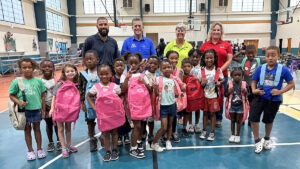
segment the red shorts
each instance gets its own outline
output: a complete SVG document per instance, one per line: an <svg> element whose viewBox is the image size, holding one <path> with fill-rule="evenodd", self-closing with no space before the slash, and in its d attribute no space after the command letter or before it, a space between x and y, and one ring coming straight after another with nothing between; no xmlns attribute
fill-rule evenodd
<svg viewBox="0 0 300 169"><path fill-rule="evenodd" d="M210 98L212 99L208 98L205 98L204 101L205 102L204 105L204 110L202 111L217 112L221 109L220 108L218 98Z"/></svg>

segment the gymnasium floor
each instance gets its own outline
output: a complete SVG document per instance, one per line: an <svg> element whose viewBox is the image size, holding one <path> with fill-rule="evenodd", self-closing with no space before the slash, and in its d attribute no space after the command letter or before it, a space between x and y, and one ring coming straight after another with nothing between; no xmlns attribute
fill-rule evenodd
<svg viewBox="0 0 300 169"><path fill-rule="evenodd" d="M197 168L237 168L241 169L248 168L280 169L289 168L300 168L300 137L299 133L300 127L300 101L299 97L300 93L300 74L294 74L297 86L295 91L290 91L284 95L284 102L276 118L271 136L274 146L272 150L268 151L264 151L260 154L254 154L253 137L251 133L251 129L246 125L241 128L241 144L232 144L227 141L230 135L230 121L224 118L222 128L216 130L216 140L213 142L203 141L198 138L199 134L194 134L189 138L181 138L181 142L177 144L173 143L173 150L160 153L149 151L145 151L146 159L139 159L129 156L129 146L119 147L120 157L118 161L104 162L102 160L105 153L105 149L100 149L96 152L90 153L87 131L87 126L84 120L83 113L81 113L75 129L72 134L72 143L78 147L79 151L70 155L70 158L64 159L60 156L61 152L55 152L47 153L46 159L37 160L28 162L25 157L27 150L24 139L24 133L21 131L14 130L10 123L7 111L5 107L7 100L7 85L2 84L11 84L7 78L0 78L1 87L0 92L1 103L0 118L0 169L14 169L45 168L49 169L68 168L76 169L89 168L118 169L117 168L151 169L156 168L163 169L167 168L174 169ZM43 148L46 149L48 143L45 128L45 122L41 122L41 127L43 142ZM156 122L155 126L156 130L160 127L160 123ZM264 129L261 127L261 136L263 136ZM181 125L178 125L178 131L180 134ZM36 147L35 142L33 137L33 146ZM200 119L200 121L200 127L202 124Z"/></svg>

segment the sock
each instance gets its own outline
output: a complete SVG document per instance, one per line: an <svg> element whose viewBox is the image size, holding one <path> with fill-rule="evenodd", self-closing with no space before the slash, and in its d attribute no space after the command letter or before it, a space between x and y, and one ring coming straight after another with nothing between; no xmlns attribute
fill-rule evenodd
<svg viewBox="0 0 300 169"><path fill-rule="evenodd" d="M132 146L130 150L136 150L137 148L137 146L133 147Z"/></svg>
<svg viewBox="0 0 300 169"><path fill-rule="evenodd" d="M137 140L137 142L138 144L142 142L141 140Z"/></svg>
<svg viewBox="0 0 300 169"><path fill-rule="evenodd" d="M265 140L270 140L270 137L264 137Z"/></svg>
<svg viewBox="0 0 300 169"><path fill-rule="evenodd" d="M255 140L255 143L258 143L260 140L260 138L259 138Z"/></svg>

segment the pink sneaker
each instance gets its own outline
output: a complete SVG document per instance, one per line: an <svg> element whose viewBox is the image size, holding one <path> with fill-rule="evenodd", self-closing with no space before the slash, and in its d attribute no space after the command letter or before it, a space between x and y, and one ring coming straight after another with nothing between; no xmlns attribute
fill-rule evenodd
<svg viewBox="0 0 300 169"><path fill-rule="evenodd" d="M37 159L36 158L34 151L30 152L27 152L27 160L30 161Z"/></svg>
<svg viewBox="0 0 300 169"><path fill-rule="evenodd" d="M79 150L75 147L70 145L68 148L68 151L74 153L75 153Z"/></svg>
<svg viewBox="0 0 300 169"><path fill-rule="evenodd" d="M40 150L38 150L37 153L38 158L41 159L46 157L46 154L44 150L42 149Z"/></svg>
<svg viewBox="0 0 300 169"><path fill-rule="evenodd" d="M64 158L68 158L69 157L69 153L68 153L67 149L63 149L62 152L62 157Z"/></svg>

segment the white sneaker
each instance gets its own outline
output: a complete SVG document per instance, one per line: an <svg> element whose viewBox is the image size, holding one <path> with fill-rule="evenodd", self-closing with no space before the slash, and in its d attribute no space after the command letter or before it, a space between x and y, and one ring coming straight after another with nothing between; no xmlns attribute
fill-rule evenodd
<svg viewBox="0 0 300 169"><path fill-rule="evenodd" d="M271 141L272 140L265 140L263 144L263 148L267 150L270 150L272 148Z"/></svg>
<svg viewBox="0 0 300 169"><path fill-rule="evenodd" d="M167 150L171 150L172 148L172 146L170 140L166 141L166 148Z"/></svg>
<svg viewBox="0 0 300 169"><path fill-rule="evenodd" d="M198 137L201 139L205 139L206 137L206 133L208 132L203 130L201 133L202 134Z"/></svg>
<svg viewBox="0 0 300 169"><path fill-rule="evenodd" d="M163 150L162 146L161 148L159 144L160 143L155 143L154 145L152 142L151 148L157 152L162 152Z"/></svg>
<svg viewBox="0 0 300 169"><path fill-rule="evenodd" d="M234 141L236 143L240 143L240 136L235 136Z"/></svg>
<svg viewBox="0 0 300 169"><path fill-rule="evenodd" d="M188 129L188 133L189 132L193 133L194 131L194 126L190 125Z"/></svg>
<svg viewBox="0 0 300 169"><path fill-rule="evenodd" d="M229 139L230 144L231 143L235 142L235 136L233 135L231 135Z"/></svg>
<svg viewBox="0 0 300 169"><path fill-rule="evenodd" d="M201 132L201 128L197 125L194 125L194 130L196 133L200 133Z"/></svg>
<svg viewBox="0 0 300 169"><path fill-rule="evenodd" d="M262 138L259 142L255 144L255 153L260 153L263 149L264 139Z"/></svg>
<svg viewBox="0 0 300 169"><path fill-rule="evenodd" d="M209 141L214 141L215 137L215 134L214 133L210 133L208 138L206 139Z"/></svg>

